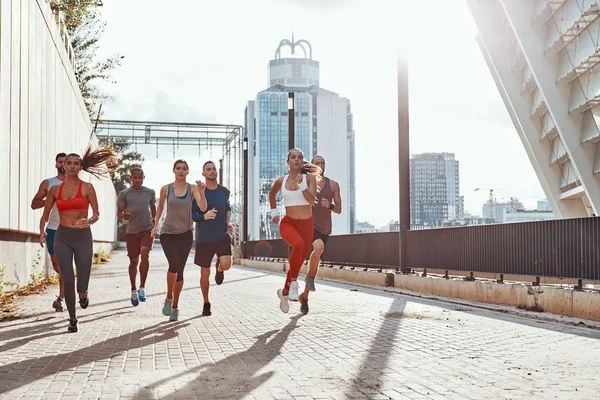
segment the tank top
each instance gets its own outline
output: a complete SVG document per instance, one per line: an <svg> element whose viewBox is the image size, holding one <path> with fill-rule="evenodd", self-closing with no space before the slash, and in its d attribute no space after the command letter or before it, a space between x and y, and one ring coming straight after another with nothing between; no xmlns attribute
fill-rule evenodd
<svg viewBox="0 0 600 400"><path fill-rule="evenodd" d="M83 181L80 180L76 194L73 198L69 200L65 200L62 196L62 192L64 185L64 181L60 186L57 197L56 202L56 206L59 213L74 211L88 211L89 206L89 202L83 197L82 190L82 185Z"/></svg>
<svg viewBox="0 0 600 400"><path fill-rule="evenodd" d="M306 200L304 196L300 190L295 190L291 191L286 189L286 183L288 179L289 175L285 175L283 179L282 189L282 195L284 206L288 207L293 206L297 206L310 205L310 203ZM306 183L306 175L302 173L302 181Z"/></svg>
<svg viewBox="0 0 600 400"><path fill-rule="evenodd" d="M326 208L321 205L321 199L326 198L331 204L333 199L333 191L331 186L330 179L325 177L325 183L322 189L317 194L315 201L315 206L313 209L314 226L316 230L325 235L330 235L332 231L332 212L330 209Z"/></svg>
<svg viewBox="0 0 600 400"><path fill-rule="evenodd" d="M180 234L193 230L192 211L192 204L193 198L191 192L191 185L187 183L187 188L186 193L182 196L176 196L176 194L172 183L168 185L168 191L166 201L167 205L166 209L167 213L161 229L161 234Z"/></svg>
<svg viewBox="0 0 600 400"><path fill-rule="evenodd" d="M47 225L47 229L56 230L58 227L60 222L60 218L58 210L55 203L50 213L49 219ZM55 176L47 179L48 183L48 192L53 186L60 185L64 182Z"/></svg>

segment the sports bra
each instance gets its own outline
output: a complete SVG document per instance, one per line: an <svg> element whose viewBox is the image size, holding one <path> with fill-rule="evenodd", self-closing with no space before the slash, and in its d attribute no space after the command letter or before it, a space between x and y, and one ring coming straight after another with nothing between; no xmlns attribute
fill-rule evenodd
<svg viewBox="0 0 600 400"><path fill-rule="evenodd" d="M288 179L289 175L285 175L283 179L282 191L282 195L284 206L288 207L293 206L299 206L310 205L310 203L306 200L304 196L300 190L296 190L292 191L286 189L286 183ZM306 183L306 175L302 173L302 181Z"/></svg>
<svg viewBox="0 0 600 400"><path fill-rule="evenodd" d="M88 211L89 206L89 202L83 197L82 190L82 183L81 179L75 197L70 200L66 200L62 197L62 193L64 182L60 185L56 202L56 206L59 212L59 213L75 211Z"/></svg>

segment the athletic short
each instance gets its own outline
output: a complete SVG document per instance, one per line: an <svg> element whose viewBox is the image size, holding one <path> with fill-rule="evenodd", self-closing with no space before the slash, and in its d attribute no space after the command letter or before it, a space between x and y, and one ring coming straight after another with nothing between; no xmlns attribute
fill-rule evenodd
<svg viewBox="0 0 600 400"><path fill-rule="evenodd" d="M326 235L320 232L316 229L314 229L313 234L313 242L316 240L320 239L323 241L324 245L326 245L329 237L329 235Z"/></svg>
<svg viewBox="0 0 600 400"><path fill-rule="evenodd" d="M231 240L229 235L221 239L214 242L202 243L196 243L195 258L194 263L199 266L203 268L210 268L213 258L215 254L219 257L224 256L232 256L231 247Z"/></svg>
<svg viewBox="0 0 600 400"><path fill-rule="evenodd" d="M141 247L147 247L148 249L152 249L154 240L151 235L151 229L140 233L128 234L125 235L127 254L129 258L135 258L139 256L141 252Z"/></svg>
<svg viewBox="0 0 600 400"><path fill-rule="evenodd" d="M51 256L55 254L54 246L54 242L56 231L57 230L50 229L46 229L45 231L47 235L46 238L46 244L48 252Z"/></svg>

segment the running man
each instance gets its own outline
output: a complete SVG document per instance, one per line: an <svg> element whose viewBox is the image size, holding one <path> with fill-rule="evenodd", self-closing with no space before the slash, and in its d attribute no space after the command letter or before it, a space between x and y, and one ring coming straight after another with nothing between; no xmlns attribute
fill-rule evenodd
<svg viewBox="0 0 600 400"><path fill-rule="evenodd" d="M125 237L129 261L129 272L131 287L131 302L133 306L137 306L139 301L146 302L145 284L149 270L149 254L153 246L154 239L151 234L154 226L156 211L154 190L143 186L144 174L142 168L136 167L131 170L130 178L132 183L132 187L122 190L119 194L117 203L119 220L129 220ZM138 265L140 270L140 288L136 289L136 280Z"/></svg>
<svg viewBox="0 0 600 400"><path fill-rule="evenodd" d="M222 285L225 271L231 268L231 240L229 235L232 231L231 218L231 210L229 200L230 191L217 183L217 171L216 166L212 161L208 161L203 166L202 174L205 178L205 194L208 208L206 212L201 212L197 204L192 203L192 217L197 224L196 239L195 264L201 267L201 275L200 284L204 302L202 316L211 316L211 305L209 301L209 285L210 269L213 257L217 255L215 279L216 285Z"/></svg>
<svg viewBox="0 0 600 400"><path fill-rule="evenodd" d="M54 238L60 221L57 208L54 206L51 211L46 229L46 244L51 260L54 271L58 274L59 282L59 294L52 304L53 308L58 312L63 311L64 286L63 279L54 250ZM63 165L66 157L66 153L58 153L55 158L55 167L57 171L57 175L53 177L43 180L40 185L38 190L31 203L31 208L34 210L45 207L45 199L51 187L62 184L65 179L65 171Z"/></svg>
<svg viewBox="0 0 600 400"><path fill-rule="evenodd" d="M318 189L313 210L314 227L313 240L312 244L313 250L310 256L309 263L309 269L305 281L305 288L303 293L299 297L301 313L305 314L309 313L308 300L309 291L315 291L315 277L317 276L320 259L332 230L332 212L340 214L342 210L342 204L339 183L325 176L325 171L326 163L324 157L320 155L316 155L311 162L315 165L321 168L321 174L323 178L318 184Z"/></svg>

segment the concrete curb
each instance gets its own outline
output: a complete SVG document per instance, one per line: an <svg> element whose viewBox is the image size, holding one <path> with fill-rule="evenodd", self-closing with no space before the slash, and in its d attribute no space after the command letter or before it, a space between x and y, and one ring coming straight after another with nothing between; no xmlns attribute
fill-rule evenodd
<svg viewBox="0 0 600 400"><path fill-rule="evenodd" d="M522 309L547 312L565 316L600 321L600 293L559 288L550 286L532 286L528 284L516 283L509 283L501 284L491 281L476 280L471 282L457 279L446 279L430 276L426 277L397 274L393 272L380 272L373 270L352 269L340 267L322 267L319 271L319 278L330 279L360 284L393 287L434 296L459 299L466 301L516 307ZM250 268L274 272L286 272L288 267L287 263L242 259L234 261L238 264ZM306 274L307 268L306 263L301 270L301 274Z"/></svg>

